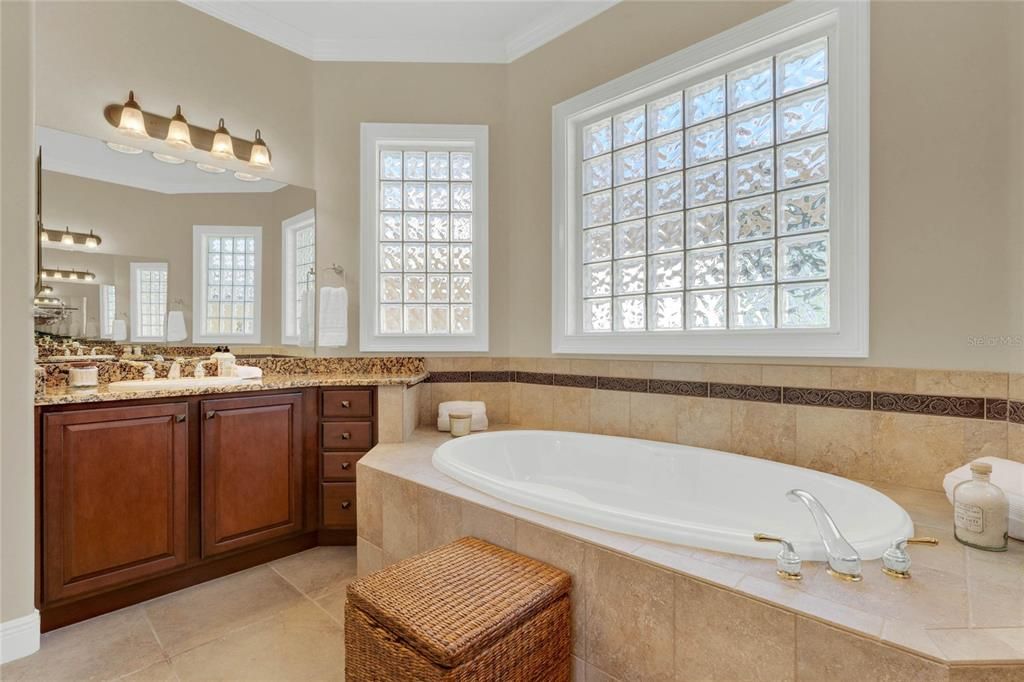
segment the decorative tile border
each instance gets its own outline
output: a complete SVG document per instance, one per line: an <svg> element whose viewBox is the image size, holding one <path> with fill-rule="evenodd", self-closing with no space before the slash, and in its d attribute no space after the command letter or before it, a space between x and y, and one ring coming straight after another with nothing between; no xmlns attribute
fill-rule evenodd
<svg viewBox="0 0 1024 682"><path fill-rule="evenodd" d="M694 381L616 377L520 371L431 372L427 381L433 383L504 382L694 397L702 397L792 405L808 406L992 420L1024 424L1024 402L978 397L950 396L852 390L770 386Z"/></svg>

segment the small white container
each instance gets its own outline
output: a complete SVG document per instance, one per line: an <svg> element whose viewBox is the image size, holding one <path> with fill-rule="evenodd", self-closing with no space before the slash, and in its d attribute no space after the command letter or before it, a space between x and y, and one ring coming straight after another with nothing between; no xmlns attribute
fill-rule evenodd
<svg viewBox="0 0 1024 682"><path fill-rule="evenodd" d="M73 367L69 369L69 385L72 387L95 387L98 383L98 368L94 366L90 367Z"/></svg>
<svg viewBox="0 0 1024 682"><path fill-rule="evenodd" d="M954 536L961 543L974 548L989 551L1006 551L1008 547L1008 517L1009 507L1007 497L1004 492L989 480L993 467L989 462L976 461L971 463L972 479L959 483L954 489Z"/></svg>
<svg viewBox="0 0 1024 682"><path fill-rule="evenodd" d="M452 413L448 415L450 423L450 432L453 437L459 437L469 435L471 431L472 421L472 413Z"/></svg>

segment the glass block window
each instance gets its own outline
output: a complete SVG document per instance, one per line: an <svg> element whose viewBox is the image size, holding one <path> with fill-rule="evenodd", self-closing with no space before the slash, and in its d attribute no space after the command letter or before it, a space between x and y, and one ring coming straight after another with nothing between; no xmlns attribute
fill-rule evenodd
<svg viewBox="0 0 1024 682"><path fill-rule="evenodd" d="M868 234L868 10L862 3L792 3L555 106L553 120L553 352L692 354L863 356L867 350Z"/></svg>
<svg viewBox="0 0 1024 682"><path fill-rule="evenodd" d="M829 146L828 39L824 36L709 78L637 106L629 106L582 128L581 189L583 328L587 333L678 330L802 328L829 326Z"/></svg>
<svg viewBox="0 0 1024 682"><path fill-rule="evenodd" d="M108 339L113 338L113 325L116 314L116 289L114 285L104 284L100 286L100 333L102 338Z"/></svg>
<svg viewBox="0 0 1024 682"><path fill-rule="evenodd" d="M314 209L310 210L282 222L282 231L283 278L282 285L282 343L287 344L312 345L313 336L313 320L303 320L304 309L303 301L306 291L315 296L316 286L315 268L316 250L316 230ZM304 323L309 325L305 335L301 334Z"/></svg>
<svg viewBox="0 0 1024 682"><path fill-rule="evenodd" d="M368 149L364 137L364 154L373 153L372 166L364 166L364 172L373 171L373 212L365 211L366 231L371 230L375 252L364 257L372 257L376 279L368 290L375 292L373 334L389 349L398 349L402 341L388 343L385 339L420 338L405 349L473 349L486 335L486 263L487 180L486 175L486 128L482 126L399 126L390 129L408 129L410 140L379 140ZM434 132L442 139L431 139ZM411 137L424 132L424 137Z"/></svg>
<svg viewBox="0 0 1024 682"><path fill-rule="evenodd" d="M259 324L261 253L261 227L247 227L195 226L193 270L195 278L193 296L197 313L193 328L193 339L198 342L259 343Z"/></svg>
<svg viewBox="0 0 1024 682"><path fill-rule="evenodd" d="M163 341L166 336L166 327L168 280L167 263L132 263L130 267L131 285L132 341Z"/></svg>

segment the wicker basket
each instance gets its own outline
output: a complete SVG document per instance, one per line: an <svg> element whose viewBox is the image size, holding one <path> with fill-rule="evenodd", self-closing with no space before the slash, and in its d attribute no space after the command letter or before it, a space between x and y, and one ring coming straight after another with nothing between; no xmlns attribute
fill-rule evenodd
<svg viewBox="0 0 1024 682"><path fill-rule="evenodd" d="M571 668L570 577L562 571L474 538L463 538L448 545L423 553L360 579L349 586L345 615L346 677L349 682L459 680L515 682L570 680Z"/></svg>

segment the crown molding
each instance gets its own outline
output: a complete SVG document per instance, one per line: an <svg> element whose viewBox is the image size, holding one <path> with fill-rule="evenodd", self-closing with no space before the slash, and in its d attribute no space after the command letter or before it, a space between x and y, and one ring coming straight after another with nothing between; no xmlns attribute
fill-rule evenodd
<svg viewBox="0 0 1024 682"><path fill-rule="evenodd" d="M602 0L598 2L573 3L558 12L544 18L505 40L494 41L407 39L386 40L372 39L316 39L303 31L262 11L257 2L226 2L214 0L178 0L190 7L313 61L457 63L510 63L613 6L622 0Z"/></svg>

